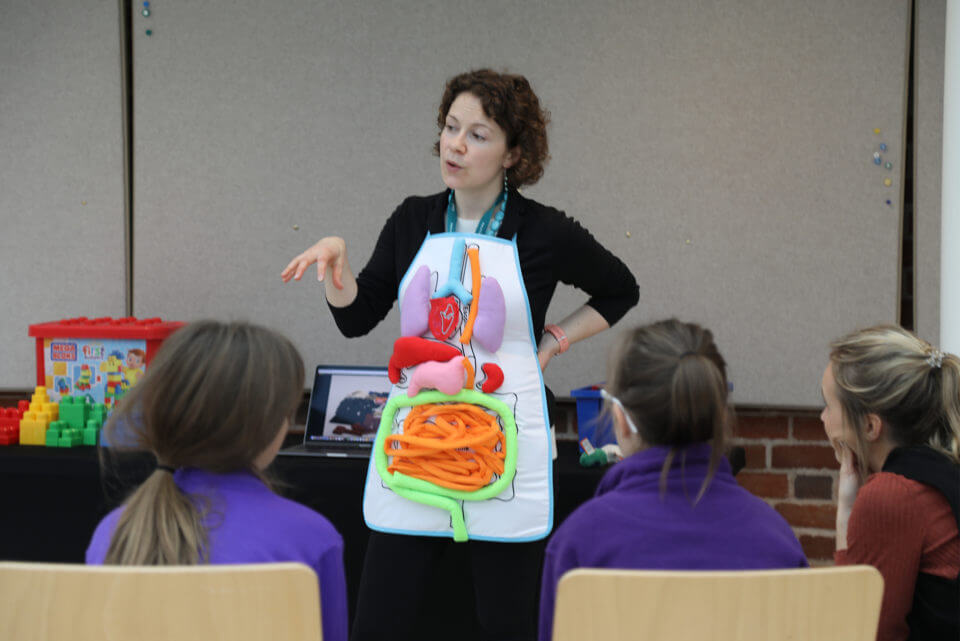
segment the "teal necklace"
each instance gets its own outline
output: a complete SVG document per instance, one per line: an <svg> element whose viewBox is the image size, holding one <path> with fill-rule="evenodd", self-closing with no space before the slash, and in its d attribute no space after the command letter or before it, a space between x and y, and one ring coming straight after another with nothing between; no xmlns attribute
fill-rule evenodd
<svg viewBox="0 0 960 641"><path fill-rule="evenodd" d="M502 223L507 202L508 188L506 174L504 180L504 189L490 208L484 214L479 221L474 234L496 236ZM454 192L451 188L448 198L448 204L446 216L446 232L455 232L457 228L457 210L454 198Z"/></svg>

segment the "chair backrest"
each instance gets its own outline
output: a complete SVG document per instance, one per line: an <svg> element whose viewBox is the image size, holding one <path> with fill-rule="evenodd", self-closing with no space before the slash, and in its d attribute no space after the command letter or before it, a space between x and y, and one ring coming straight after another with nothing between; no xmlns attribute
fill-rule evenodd
<svg viewBox="0 0 960 641"><path fill-rule="evenodd" d="M274 639L289 641L317 641L321 640L319 586L316 574L308 566L296 563L184 566L89 566L79 565L0 562L0 638L28 641L129 639L167 641L236 641Z"/></svg>
<svg viewBox="0 0 960 641"><path fill-rule="evenodd" d="M867 565L828 568L754 571L657 571L578 569L566 573L559 582L554 617L553 641L623 641L630 639L683 641L687 639L699 641L805 641L874 641L877 631L884 580L875 568Z"/></svg>

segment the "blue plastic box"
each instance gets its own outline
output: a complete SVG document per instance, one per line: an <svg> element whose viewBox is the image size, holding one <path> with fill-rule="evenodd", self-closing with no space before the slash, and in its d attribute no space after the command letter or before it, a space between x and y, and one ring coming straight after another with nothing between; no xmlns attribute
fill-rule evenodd
<svg viewBox="0 0 960 641"><path fill-rule="evenodd" d="M603 401L600 391L602 385L592 385L572 390L571 395L576 401L578 429L578 440L588 439L595 449L610 443L616 443L615 435L610 419L605 417L600 417Z"/></svg>

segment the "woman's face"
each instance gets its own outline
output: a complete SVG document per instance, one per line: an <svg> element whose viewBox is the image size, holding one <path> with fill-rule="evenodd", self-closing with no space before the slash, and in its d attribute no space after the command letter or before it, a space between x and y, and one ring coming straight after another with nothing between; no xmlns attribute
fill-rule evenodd
<svg viewBox="0 0 960 641"><path fill-rule="evenodd" d="M515 150L508 150L505 131L494 121L486 115L479 99L471 93L464 92L458 95L451 104L440 138L441 173L444 182L450 189L470 193L499 193L503 179L503 171L513 165L518 154Z"/></svg>
<svg viewBox="0 0 960 641"><path fill-rule="evenodd" d="M825 405L820 417L827 437L832 445L842 444L853 449L855 442L854 434L845 424L837 392L837 387L831 364L828 364L823 374L821 383L822 393Z"/></svg>

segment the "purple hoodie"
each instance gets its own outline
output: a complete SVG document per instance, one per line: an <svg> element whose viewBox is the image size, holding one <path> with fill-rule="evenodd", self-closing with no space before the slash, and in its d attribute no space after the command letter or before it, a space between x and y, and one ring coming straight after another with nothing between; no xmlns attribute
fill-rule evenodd
<svg viewBox="0 0 960 641"><path fill-rule="evenodd" d="M745 570L806 567L808 563L800 545L788 524L773 508L737 485L726 457L722 458L707 490L699 502L693 505L709 466L710 446L699 443L677 453L667 477L666 492L660 496L661 469L669 448L654 447L638 452L612 467L601 480L595 496L572 513L553 534L546 551L541 592L539 640L551 640L557 582L566 571L579 567L666 570Z"/></svg>
<svg viewBox="0 0 960 641"><path fill-rule="evenodd" d="M345 641L348 633L346 587L343 560L343 543L339 534L326 518L304 506L275 494L256 477L248 472L217 474L198 469L181 469L176 472L174 478L177 485L185 493L210 500L210 512L205 520L209 531L209 563L216 564L302 562L314 570L319 578L322 631L324 640ZM86 563L94 565L103 563L117 521L123 507L111 511L98 525L86 552Z"/></svg>

